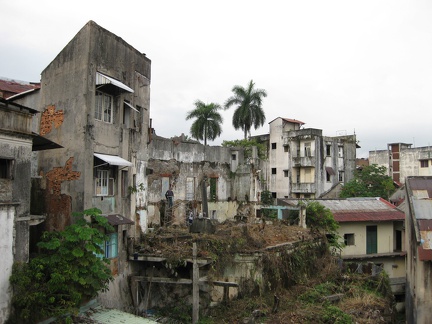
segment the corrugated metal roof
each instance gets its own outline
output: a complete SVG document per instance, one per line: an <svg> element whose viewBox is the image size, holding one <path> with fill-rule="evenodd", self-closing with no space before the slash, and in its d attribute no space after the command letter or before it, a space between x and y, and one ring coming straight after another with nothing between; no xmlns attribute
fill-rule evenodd
<svg viewBox="0 0 432 324"><path fill-rule="evenodd" d="M425 219L430 220L432 220L432 200L430 199L417 199L413 196L412 203L412 204L414 211L415 216L417 220Z"/></svg>
<svg viewBox="0 0 432 324"><path fill-rule="evenodd" d="M111 214L109 215L104 215L108 220L109 224L114 225L131 224L135 224L133 223L135 222L130 219L119 214Z"/></svg>
<svg viewBox="0 0 432 324"><path fill-rule="evenodd" d="M6 98L10 96L11 95L21 93L28 90L40 88L40 84L37 83L35 84L26 83L13 80L10 80L0 79L0 91L10 94L6 96Z"/></svg>
<svg viewBox="0 0 432 324"><path fill-rule="evenodd" d="M424 194L424 190L426 190L428 194L428 197L432 198L432 178L430 177L409 177L405 180L408 184L414 195L415 195L416 191L418 193L422 193L423 196Z"/></svg>
<svg viewBox="0 0 432 324"><path fill-rule="evenodd" d="M341 222L377 221L382 221L405 220L405 214L387 201L381 198L370 198L366 197L364 198L331 199L319 199L315 200L330 210L333 214L336 221Z"/></svg>

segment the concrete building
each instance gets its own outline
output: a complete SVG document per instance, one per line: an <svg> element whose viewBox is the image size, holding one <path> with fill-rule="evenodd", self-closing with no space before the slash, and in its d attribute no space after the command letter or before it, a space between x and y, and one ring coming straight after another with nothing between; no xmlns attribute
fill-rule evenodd
<svg viewBox="0 0 432 324"><path fill-rule="evenodd" d="M2 258L0 265L0 322L4 323L9 317L12 294L9 279L14 261L27 262L29 254L30 227L44 221L43 215L35 215L31 209L31 193L30 189L31 177L31 159L33 151L50 148L54 148L58 146L33 133L32 128L32 119L38 111L34 109L6 101L0 97L0 223L0 254Z"/></svg>
<svg viewBox="0 0 432 324"><path fill-rule="evenodd" d="M389 143L387 150L379 150L369 151L369 164L375 164L386 167L388 171L388 175L393 179L396 184L403 185L407 177L412 176L432 176L432 150L429 146L425 147L412 147L412 144L402 143Z"/></svg>
<svg viewBox="0 0 432 324"><path fill-rule="evenodd" d="M108 307L123 309L131 304L127 280L127 275L130 271L127 259L127 245L131 237L140 237L141 225L146 226L146 185L145 170L148 158L148 146L150 129L150 94L151 62L147 57L120 38L90 20L41 73L41 89L15 99L20 102L38 102L39 116L37 125L40 134L62 145L64 149L48 152L41 152L38 157L36 171L38 175L40 202L47 216L42 230L60 230L72 222L72 213L95 207L100 209L116 229L105 246L105 254L111 261L111 269L115 279L110 285L109 292L100 295L101 303Z"/></svg>
<svg viewBox="0 0 432 324"><path fill-rule="evenodd" d="M355 169L357 144L355 135L348 135L332 137L323 136L321 129L302 128L304 123L297 120L278 117L269 123L270 131L268 137L260 136L254 137L260 141L264 140L268 141L269 159L267 169L264 175L268 186L268 190L272 192L274 198L302 198L337 197L341 184L351 181Z"/></svg>
<svg viewBox="0 0 432 324"><path fill-rule="evenodd" d="M431 312L432 304L432 231L432 177L413 177L406 177L405 185L407 198L406 219L407 262L406 267L407 288L406 299L406 315L407 323L425 324L431 322L432 318Z"/></svg>

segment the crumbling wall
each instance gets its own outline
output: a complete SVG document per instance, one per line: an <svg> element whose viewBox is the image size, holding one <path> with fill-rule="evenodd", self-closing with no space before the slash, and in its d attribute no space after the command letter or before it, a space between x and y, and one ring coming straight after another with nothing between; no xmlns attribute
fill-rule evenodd
<svg viewBox="0 0 432 324"><path fill-rule="evenodd" d="M76 180L80 178L81 173L72 170L72 165L75 158L70 157L66 162L64 167L55 167L46 173L44 177L46 181L46 187L44 196L46 212L45 230L50 231L59 230L63 230L67 225L71 224L72 218L72 200L71 196L61 193L61 186L63 182Z"/></svg>
<svg viewBox="0 0 432 324"><path fill-rule="evenodd" d="M244 163L244 151L240 148L235 149L217 146L206 146L193 142L185 142L178 138L170 139L155 137L149 146L149 154L150 158L147 167L148 208L146 215L148 224L161 225L161 221L169 211L166 207L164 193L167 178L174 193L174 207L172 213L172 223L181 225L186 223L186 219L189 213L193 212L196 216L203 211L203 192L205 192L210 208L207 217L216 219L220 221L234 217L237 213L238 201L249 201L251 196L255 197L255 177L251 177L253 165ZM233 165L237 167L233 172Z"/></svg>

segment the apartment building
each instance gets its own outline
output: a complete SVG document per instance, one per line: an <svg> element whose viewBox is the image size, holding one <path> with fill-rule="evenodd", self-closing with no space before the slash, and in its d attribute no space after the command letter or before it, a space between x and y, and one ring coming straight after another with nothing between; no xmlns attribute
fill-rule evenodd
<svg viewBox="0 0 432 324"><path fill-rule="evenodd" d="M332 137L322 135L322 129L303 128L304 122L292 119L278 117L269 123L270 133L266 138L264 135L256 137L260 141L264 140L268 142L269 158L266 172L263 173L267 184L268 190L272 192L274 198L306 198L337 197L340 189L340 185L350 181L354 176L357 143L355 135L344 135Z"/></svg>

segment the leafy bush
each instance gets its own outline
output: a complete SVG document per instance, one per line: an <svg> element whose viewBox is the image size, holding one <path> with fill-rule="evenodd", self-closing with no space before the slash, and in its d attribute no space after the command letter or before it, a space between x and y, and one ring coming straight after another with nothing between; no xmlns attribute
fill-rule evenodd
<svg viewBox="0 0 432 324"><path fill-rule="evenodd" d="M80 214L75 214L75 223L58 232L45 232L42 236L42 241L37 244L41 250L40 254L26 263L14 263L12 274L10 278L14 293L12 301L15 311L16 322L22 321L29 323L52 316L58 316L67 313L75 313L82 302L95 297L100 290L105 290L112 279L110 270L107 266L108 260L100 257L103 253L102 247L106 237L102 229L113 232L113 227L109 225L107 219L100 215L100 210L95 208L84 211Z"/></svg>

